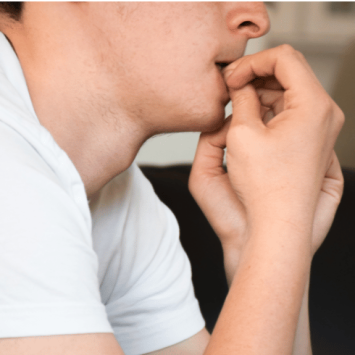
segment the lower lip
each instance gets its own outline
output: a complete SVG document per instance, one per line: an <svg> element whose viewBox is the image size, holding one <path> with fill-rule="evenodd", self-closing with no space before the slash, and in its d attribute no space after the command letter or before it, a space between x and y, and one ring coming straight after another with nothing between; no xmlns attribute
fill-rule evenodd
<svg viewBox="0 0 355 355"><path fill-rule="evenodd" d="M228 89L224 80L223 75L220 68L216 64L216 68L219 74L220 75L218 75L221 86L221 88L224 92L223 99L222 99L225 104L225 105L229 102L230 98L228 93Z"/></svg>

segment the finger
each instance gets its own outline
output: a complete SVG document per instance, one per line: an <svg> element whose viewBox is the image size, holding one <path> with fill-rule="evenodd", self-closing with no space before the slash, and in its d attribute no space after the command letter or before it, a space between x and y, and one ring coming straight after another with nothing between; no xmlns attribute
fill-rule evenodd
<svg viewBox="0 0 355 355"><path fill-rule="evenodd" d="M262 120L265 126L266 125L267 125L269 121L271 121L274 117L275 116L272 110L271 110L267 108L266 109L262 115Z"/></svg>
<svg viewBox="0 0 355 355"><path fill-rule="evenodd" d="M265 106L261 105L260 112L260 116L263 117L266 115L269 110L270 112L270 108Z"/></svg>
<svg viewBox="0 0 355 355"><path fill-rule="evenodd" d="M275 116L284 110L284 91L282 90L274 90L260 89L256 89L261 105L266 107L272 110Z"/></svg>
<svg viewBox="0 0 355 355"><path fill-rule="evenodd" d="M269 89L274 90L283 90L282 86L281 85L276 79L273 75L272 77L262 78L257 78L251 81L251 83L256 89L261 88Z"/></svg>
<svg viewBox="0 0 355 355"><path fill-rule="evenodd" d="M242 88L237 90L230 90L230 95L232 103L233 115L231 125L231 127L240 124L252 125L257 126L263 126L262 122L262 118L260 113L261 107L259 99L256 91L253 86L249 84Z"/></svg>
<svg viewBox="0 0 355 355"><path fill-rule="evenodd" d="M338 159L334 150L333 151L331 157L330 164L326 173L325 176L327 178L339 181L339 182L343 183L343 176L340 163Z"/></svg>
<svg viewBox="0 0 355 355"><path fill-rule="evenodd" d="M262 105L260 110L260 114L262 118L263 123L266 125L274 116L274 114L270 108Z"/></svg>
<svg viewBox="0 0 355 355"><path fill-rule="evenodd" d="M191 174L195 174L197 172L200 174L205 174L214 175L218 174L225 173L223 166L224 150L226 146L226 138L228 130L230 126L231 120L231 115L225 121L224 125L219 129L217 131L209 133L202 133L199 140L195 155L192 169Z"/></svg>
<svg viewBox="0 0 355 355"><path fill-rule="evenodd" d="M228 87L238 89L242 87L251 81L258 77L269 77L274 76L281 85L283 89L288 90L292 88L298 89L300 93L307 94L314 91L314 85L321 87L314 75L310 75L309 68L305 65L298 52L288 45L284 45L270 49L251 55L243 57L228 66L223 73Z"/></svg>
<svg viewBox="0 0 355 355"><path fill-rule="evenodd" d="M321 198L324 199L326 195L331 195L334 199L336 203L334 206L334 211L330 213L334 216L335 210L341 199L343 191L344 184L344 180L340 164L336 155L333 150L330 162L330 164L324 178L323 184L321 189L324 194L321 194ZM328 206L321 201L320 201L324 206Z"/></svg>

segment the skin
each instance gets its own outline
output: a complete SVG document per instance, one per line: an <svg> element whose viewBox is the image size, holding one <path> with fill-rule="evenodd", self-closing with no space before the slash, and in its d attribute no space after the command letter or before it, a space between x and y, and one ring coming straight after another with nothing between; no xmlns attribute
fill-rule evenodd
<svg viewBox="0 0 355 355"><path fill-rule="evenodd" d="M21 25L16 24L4 31L11 40L21 62L35 110L41 122L52 134L58 143L68 154L82 176L89 197L130 165L144 141L155 134L174 131L212 131L222 124L224 116L224 107L229 98L222 76L215 64L220 61L231 62L242 56L248 39L263 35L269 29L269 21L263 4L173 3L145 4L127 3L60 3L27 3ZM251 25L241 25L246 21L250 21Z"/></svg>
<svg viewBox="0 0 355 355"><path fill-rule="evenodd" d="M273 335L269 333L271 323L266 321L264 330L274 341L269 348L256 337L240 343L234 346L243 354L271 354L278 353L311 354L308 315L308 294L310 261L324 239L330 227L342 194L343 180L339 163L332 148L344 118L342 112L329 97L316 79L302 55L287 45L251 56L235 61L225 72L232 100L234 113L221 129L201 136L190 178L190 189L220 238L224 252L226 275L232 287L228 296L231 303L226 302L213 335L230 336L227 349L236 338L233 323L238 318L237 326L242 333L251 327L250 323L243 324L241 320L250 320L250 308L259 316L255 321L255 328L262 332L262 314L267 311L269 287L264 291L255 289L256 272L260 272L260 279L268 285L276 285L283 272L294 270L281 281L284 287L289 280L289 288L284 289L285 293L283 301L290 302L287 308L283 303L279 310L280 314L287 309L301 308L299 313L282 314L283 322L274 322ZM253 289L252 294L245 293L245 302L252 300L247 308L242 308L234 314L235 304L249 282ZM288 292L297 280L299 276L297 290L303 290L303 297L291 298ZM275 76L279 79L267 79L242 87L250 80L260 76ZM232 289L243 272L247 275L236 289L234 299ZM223 150L227 146L227 161L228 175L223 168ZM208 345L211 352L222 351L221 344L211 347L212 340ZM271 295L272 300L282 302L282 295ZM246 255L259 249L249 263ZM271 312L263 319L268 319L277 312L270 307ZM213 201L207 197L213 194L219 197ZM289 322L293 316L295 330ZM254 244L258 236L262 236L258 244ZM280 336L278 341L273 337L275 333ZM322 107L316 110L312 113L312 107ZM266 281L270 275L275 275L270 281ZM259 293L259 310L256 305ZM295 240L287 239L298 235ZM246 334L239 339L249 338ZM327 132L320 140L320 134ZM249 275L251 267L255 272ZM294 257L292 266L290 257ZM290 341L286 347L286 338ZM304 117L303 125L300 118ZM260 262L260 268L255 267Z"/></svg>
<svg viewBox="0 0 355 355"><path fill-rule="evenodd" d="M89 197L130 165L143 142L154 134L175 131L202 131L190 180L190 190L219 236L224 250L226 271L230 284L230 291L215 330L210 338L206 330L181 343L151 354L290 354L305 354L310 351L307 327L306 292L311 260L314 252L323 240L332 220L342 192L342 178L333 147L343 121L341 112L323 90L300 54L286 46L241 59L247 40L265 34L270 26L263 3L26 3L22 21L17 24L4 17L0 20L0 28L10 40L21 62L35 110L42 125L47 128L78 169ZM124 354L112 334L88 334L0 340L0 352L10 354L84 354L119 355ZM233 117L224 123L223 108L230 96L233 104ZM215 62L234 62L221 75ZM223 149L227 148L228 175L222 168ZM255 77L271 78L257 83Z"/></svg>

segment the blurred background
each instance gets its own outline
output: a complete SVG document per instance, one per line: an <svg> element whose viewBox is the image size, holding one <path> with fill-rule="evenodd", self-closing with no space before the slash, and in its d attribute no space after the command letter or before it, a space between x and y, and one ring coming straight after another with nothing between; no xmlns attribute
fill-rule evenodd
<svg viewBox="0 0 355 355"><path fill-rule="evenodd" d="M349 168L355 168L355 2L268 2L267 6L271 23L271 31L265 36L258 39L250 40L246 50L246 54L251 54L264 49L287 43L303 53L320 81L326 90L344 111L346 117L346 121L335 148L342 166ZM176 133L154 137L147 141L137 156L137 162L141 165L161 165L188 164L192 162L197 144L199 133ZM231 108L229 104L226 109L227 116L231 113Z"/></svg>

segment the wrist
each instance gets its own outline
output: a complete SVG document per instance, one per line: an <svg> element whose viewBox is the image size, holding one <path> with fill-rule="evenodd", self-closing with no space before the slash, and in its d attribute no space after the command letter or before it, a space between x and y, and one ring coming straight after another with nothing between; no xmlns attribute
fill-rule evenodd
<svg viewBox="0 0 355 355"><path fill-rule="evenodd" d="M304 225L298 226L280 219L278 220L274 219L261 223L256 223L253 225L248 225L248 231L246 236L245 243L240 250L229 249L225 248L225 254L227 257L225 263L229 263L229 282L232 282L238 271L246 261L249 265L257 268L262 265L272 264L281 266L282 264L286 269L295 270L307 270L310 266L312 258L312 250L311 239L312 227ZM253 260L251 265L247 260Z"/></svg>
<svg viewBox="0 0 355 355"><path fill-rule="evenodd" d="M220 239L223 251L224 260L224 264L228 285L230 286L239 265L240 260L244 253L247 245L253 243L260 244L266 249L265 252L269 252L270 248L276 249L281 246L284 246L285 250L289 249L291 253L294 248L301 248L307 254L313 257L313 253L311 245L312 225L311 219L302 216L295 217L296 211L292 216L285 214L272 214L270 210L262 216L261 212L258 216L248 216L248 222L245 231L240 235L239 233L237 238L234 234Z"/></svg>
<svg viewBox="0 0 355 355"><path fill-rule="evenodd" d="M247 234L250 235L258 232L262 233L266 229L271 228L277 230L277 229L284 230L282 229L288 230L291 232L299 232L305 234L311 234L312 232L314 216L314 209L304 204L300 204L295 206L291 206L284 204L274 205L276 204L261 204L256 208L250 209L250 213L247 209L247 223L248 229Z"/></svg>
<svg viewBox="0 0 355 355"><path fill-rule="evenodd" d="M231 243L224 243L222 245L224 261L224 265L228 286L230 286L234 277L234 276L237 271L238 266L241 254L243 249L241 245L237 246Z"/></svg>
<svg viewBox="0 0 355 355"><path fill-rule="evenodd" d="M308 227L313 225L314 216L317 204L319 193L304 193L308 190L286 191L281 186L277 192L260 194L254 198L245 201L244 205L248 221L248 225L262 225L279 221L293 224L300 227L304 226Z"/></svg>

